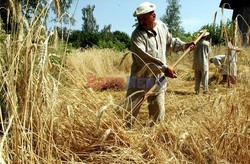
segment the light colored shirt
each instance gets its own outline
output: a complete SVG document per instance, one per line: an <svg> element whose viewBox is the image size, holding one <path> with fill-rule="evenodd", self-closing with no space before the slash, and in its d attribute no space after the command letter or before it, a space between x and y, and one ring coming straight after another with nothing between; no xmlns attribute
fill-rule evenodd
<svg viewBox="0 0 250 164"><path fill-rule="evenodd" d="M228 54L226 62L227 66L228 66L227 69L228 74L232 75L233 76L237 76L237 63L236 65L237 59L237 53L236 51L237 47L232 45L232 43L230 42L228 42Z"/></svg>
<svg viewBox="0 0 250 164"><path fill-rule="evenodd" d="M153 30L154 31L149 31L141 30L138 25L137 27L133 32L131 38L131 51L133 52L132 56L133 62L131 66L131 76L142 77L148 78L152 77L152 72L156 75L156 79L163 75L163 73L167 67L166 60L166 52L169 51L177 51L184 50L185 46L185 42L182 41L178 38L174 38L168 30L167 26L162 22L160 21L155 21L156 24ZM145 73L141 75L139 74L143 71L140 70L146 70L146 73ZM165 89L166 85L165 85L161 89ZM145 67L147 65L150 69L146 67Z"/></svg>
<svg viewBox="0 0 250 164"><path fill-rule="evenodd" d="M222 65L223 63L224 65L225 55L217 55L213 57L212 60L214 64L216 67L216 68L221 69Z"/></svg>
<svg viewBox="0 0 250 164"><path fill-rule="evenodd" d="M208 41L207 41L203 38L199 41L198 41L197 45L195 46L197 46L194 52L193 67L194 70L199 71L208 71L208 56L210 52L210 46Z"/></svg>
<svg viewBox="0 0 250 164"><path fill-rule="evenodd" d="M229 62L237 62L237 58L236 51L237 47L233 46L231 42L229 42L228 45L228 58Z"/></svg>
<svg viewBox="0 0 250 164"><path fill-rule="evenodd" d="M228 70L227 70L228 68L225 62L226 58L226 56L224 55L217 55L212 58L214 64L219 71L222 75L228 75Z"/></svg>
<svg viewBox="0 0 250 164"><path fill-rule="evenodd" d="M151 31L146 31L142 30L138 27L136 28L132 34L131 41L131 47L133 54L133 61L131 69L131 75L135 75L146 65L144 64L149 64L150 67L155 74L158 74L165 71L166 67L167 67L166 62L166 54L167 50L170 51L175 51L184 50L185 42L183 42L178 38L176 38L172 37L172 36L168 30L167 26L162 22L158 21L156 21L156 26L154 27L153 32Z"/></svg>

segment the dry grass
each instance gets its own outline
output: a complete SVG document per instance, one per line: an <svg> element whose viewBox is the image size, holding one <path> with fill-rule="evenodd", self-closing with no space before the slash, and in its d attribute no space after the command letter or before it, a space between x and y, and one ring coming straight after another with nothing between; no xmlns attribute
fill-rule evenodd
<svg viewBox="0 0 250 164"><path fill-rule="evenodd" d="M127 59L126 64L119 69L117 64L123 55L121 54L106 50L91 50L83 53L77 53L69 57L69 65L71 77L75 81L70 87L67 92L63 91L65 96L63 103L64 109L58 111L66 111L58 114L58 118L64 118L57 122L58 131L54 131L56 145L64 146L72 152L74 152L79 158L85 162L118 163L209 163L246 163L250 160L249 153L249 144L250 140L249 135L249 112L250 107L248 94L250 93L249 89L249 66L245 64L247 57L239 59L239 83L229 88L227 86L215 85L210 86L210 94L197 96L193 92L194 82L186 77L193 76L191 65L191 57L185 59L184 64L179 64L179 78L174 80L169 80L168 90L166 93L166 120L160 124L151 128L147 126L147 113L146 102L142 108L135 129L131 131L127 131L122 128L122 119L115 112L115 104L117 104L124 98L125 94L124 90L119 91L113 90L102 92L84 88L84 84L86 76L96 74L101 77L113 76L118 77L116 75L125 76L130 74L125 68L130 64L130 58ZM109 68L113 68L111 72Z"/></svg>
<svg viewBox="0 0 250 164"><path fill-rule="evenodd" d="M108 90L103 92L86 87L86 77L94 75L100 77L128 77L131 58L127 57L121 66L119 66L123 53L106 50L98 50L94 49L83 52L77 51L68 55L66 64L61 71L61 80L57 81L51 74L49 67L43 61L38 68L28 75L29 90L22 90L25 94L20 95L16 90L8 91L6 101L11 104L10 112L14 117L10 135L4 144L3 157L9 164L11 161L27 163L49 163L63 161L67 162L106 163L246 163L250 160L249 153L250 140L249 135L249 115L250 111L249 96L250 92L249 87L249 62L247 54L239 58L239 83L230 88L220 85L210 85L210 95L194 95L194 81L192 81L193 73L191 68L192 54L188 57L178 66L179 78L169 80L168 89L166 93L166 120L157 126L147 127L147 113L146 102L142 107L134 130L130 131L123 130L123 120L115 111L116 106L125 96L125 90ZM169 63L174 63L177 54L168 57ZM19 111L23 104L27 104L23 109L25 114L20 116ZM12 72L2 72L5 78ZM9 80L5 80L7 87L11 88ZM18 82L24 80L14 76ZM46 60L43 55L41 61Z"/></svg>
<svg viewBox="0 0 250 164"><path fill-rule="evenodd" d="M116 69L122 54L112 54L115 52L92 50L69 58L69 67L76 71L70 71L73 78L80 77L83 79L74 80L74 83L79 85L71 85L68 91L64 91L63 106L69 103L64 111L62 106L58 118L64 118L54 125L59 129L54 132L54 139L56 144L64 147L75 153L80 159L86 162L119 163L117 162L128 163L154 163L171 162L175 163L190 162L196 163L247 162L249 159L249 150L248 146L249 140L249 101L247 96L249 92L248 87L250 83L238 84L232 88L227 88L227 86L211 86L211 93L208 95L195 96L193 93L193 81L187 81L185 76L190 76L191 68L190 63L178 66L181 74L179 79L169 81L169 89L166 97L167 119L161 124L152 128L147 127L143 125L147 117L147 112L145 103L138 119L137 127L132 131L125 131L122 127L122 120L116 114L114 110L115 106L114 104L124 97L126 91L114 91L100 92L84 88L84 80L87 75L92 75L93 72L100 76L107 76L128 75L127 71L120 73L121 69ZM241 72L239 75L249 79L247 72ZM105 67L112 68L112 71L106 69L108 73L105 74ZM246 67L249 72L249 68L245 65L239 65L239 67ZM78 70L79 66L87 66ZM88 60L92 61L87 67ZM79 70L86 71L84 74Z"/></svg>
<svg viewBox="0 0 250 164"><path fill-rule="evenodd" d="M148 127L148 111L144 102L134 129L130 131L124 130L122 116L117 114L116 107L125 97L126 89L102 91L85 87L89 76L95 76L100 78L119 77L126 79L130 72L131 56L126 57L124 61L120 66L124 53L105 50L90 49L83 52L77 50L69 54L55 54L66 61L61 66L51 62L48 50L49 44L48 40L51 35L44 34L44 27L38 23L39 17L34 16L34 20L29 23L24 31L27 32L21 43L17 38L21 35L12 35L8 36L5 44L1 45L1 59L0 63L1 85L1 111L8 110L8 119L3 113L5 120L1 121L3 134L0 147L0 162L5 163L126 163L250 163L250 103L249 99L250 91L250 76L249 59L250 49L245 49L246 53L239 55L238 61L239 75L237 84L230 87L214 84L210 86L210 93L206 95L194 95L194 89L193 72L191 68L192 55L187 56L178 66L179 77L175 79L169 79L168 88L166 95L166 120L153 127ZM225 47L214 47L211 56L221 53L225 53ZM167 58L170 65L176 61L180 54L173 54ZM211 66L210 76L213 72L215 67Z"/></svg>

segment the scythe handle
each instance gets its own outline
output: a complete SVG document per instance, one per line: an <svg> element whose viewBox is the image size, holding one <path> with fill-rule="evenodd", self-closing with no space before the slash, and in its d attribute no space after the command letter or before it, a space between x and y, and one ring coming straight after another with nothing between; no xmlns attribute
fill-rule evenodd
<svg viewBox="0 0 250 164"><path fill-rule="evenodd" d="M191 48L189 47L188 47L179 59L176 61L172 67L175 68L179 63L186 55L189 51L190 53ZM204 36L207 31L206 28L201 35L200 33L200 35L194 42L196 45L198 41Z"/></svg>

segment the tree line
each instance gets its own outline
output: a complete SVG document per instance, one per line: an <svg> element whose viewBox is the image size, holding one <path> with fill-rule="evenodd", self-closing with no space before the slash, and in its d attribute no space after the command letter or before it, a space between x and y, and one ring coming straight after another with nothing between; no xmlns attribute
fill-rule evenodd
<svg viewBox="0 0 250 164"><path fill-rule="evenodd" d="M69 37L68 42L75 48L89 48L93 47L98 48L110 48L115 50L122 51L128 49L130 49L130 38L128 34L124 32L117 30L113 32L111 30L112 25L106 25L100 30L93 13L94 13L95 5L87 5L86 7L82 9L82 18L83 22L81 30L73 30L73 31L69 33ZM61 36L61 31L64 29L59 29L59 36Z"/></svg>
<svg viewBox="0 0 250 164"><path fill-rule="evenodd" d="M65 27L56 27L56 31L58 32L58 36L63 43L67 42L75 48L89 48L93 47L98 48L111 48L119 51L130 50L130 37L127 33L117 30L113 32L111 30L111 25L107 25L102 28L104 29L99 29L99 26L94 16L95 5L88 5L82 9L82 17L83 23L81 29L77 30L70 31ZM173 35L174 37L178 37L184 41L191 41L199 30L195 33L186 33L181 25L180 9L181 7L179 0L166 0L167 4L166 11L164 15L160 18L163 22L167 24L169 30ZM2 20L3 28L6 32L10 32L14 30L18 29L19 21L16 17L15 13L8 13L8 9L12 7L9 0L2 0L0 3L1 7L0 14ZM230 20L225 24L221 23L216 25L215 23L204 25L200 30L204 28L208 29L213 44L223 44L225 40L222 34L225 29L232 31L231 21ZM51 8L55 13L56 15L55 21L74 24L74 19L71 19L67 13L67 11L70 7L73 0L65 0L61 1L54 1L61 4L53 4ZM27 19L28 20L32 18L32 11L37 12L41 12L38 14L43 14L41 9L36 5L39 1L42 5L46 5L47 2L44 0L40 0L30 1L26 0L20 1L21 0L16 0L15 6L21 6L20 10ZM46 17L44 13L46 20L48 17L48 13Z"/></svg>
<svg viewBox="0 0 250 164"><path fill-rule="evenodd" d="M107 48L111 48L122 51L120 50L130 49L130 37L124 32L119 31L111 32L111 25L104 26L104 28L100 30L93 13L96 6L88 6L82 9L82 17L83 21L82 30L75 30L70 34L69 39L69 43L72 43L72 46L76 48L83 47L83 48L90 47ZM170 31L174 37L178 37L182 40L187 42L193 40L199 31L205 28L210 32L210 37L213 45L225 44L225 29L229 35L232 33L232 23L229 19L224 25L223 21L218 24L213 23L202 26L197 32L192 33L186 33L184 29L181 25L180 9L181 7L179 0L167 0L167 5L165 14L160 18L168 27ZM135 25L138 23L136 21Z"/></svg>

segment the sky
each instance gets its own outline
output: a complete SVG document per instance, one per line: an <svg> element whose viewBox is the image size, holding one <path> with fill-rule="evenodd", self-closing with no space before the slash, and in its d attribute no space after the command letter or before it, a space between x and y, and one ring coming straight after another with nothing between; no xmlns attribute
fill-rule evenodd
<svg viewBox="0 0 250 164"><path fill-rule="evenodd" d="M72 31L77 29L81 30L83 22L82 17L82 8L84 8L88 5L95 5L95 9L93 13L100 30L106 25L111 25L111 31L119 30L120 31L125 32L130 36L135 27L131 27L135 24L135 17L132 16L134 11L140 3L145 2L145 0L83 0L79 0L78 5L77 4L78 0L74 0L74 1L69 12L70 15L74 15L76 21L75 25L71 27ZM179 3L181 6L180 11L180 15L182 23L181 26L184 28L185 32L189 32L192 33L197 31L204 25L213 23L214 19L215 12L217 12L216 22L222 21L226 22L228 18L231 19L233 11L231 10L224 10L223 15L220 7L219 9L220 0L180 0ZM156 19L159 20L166 12L167 4L167 0L149 0L147 1L156 4Z"/></svg>

